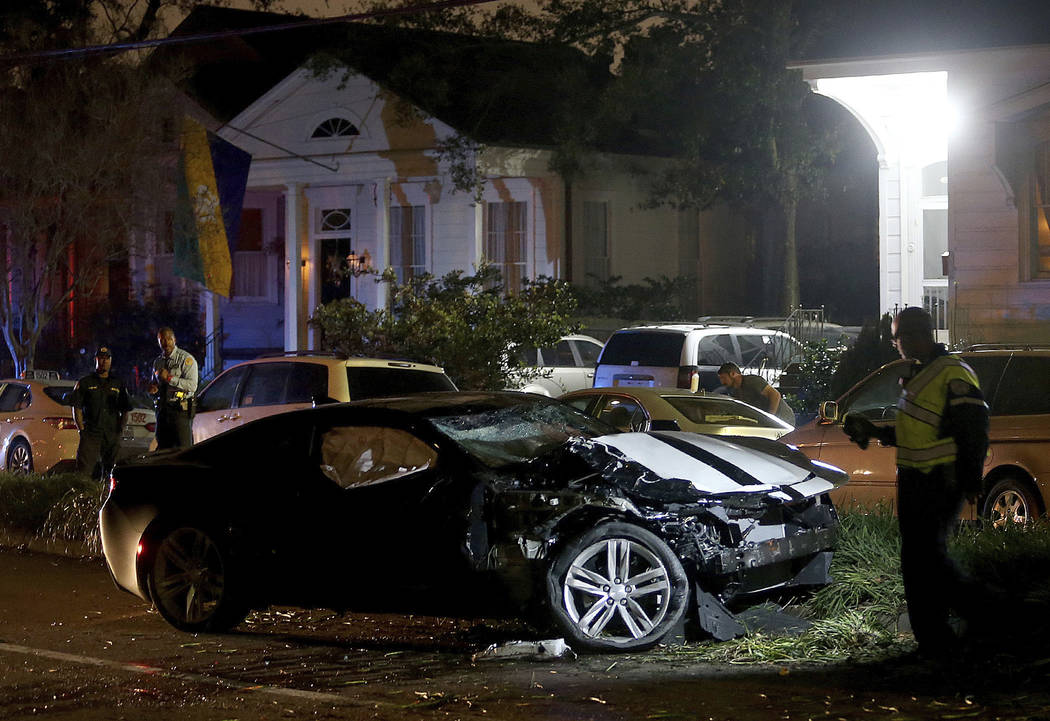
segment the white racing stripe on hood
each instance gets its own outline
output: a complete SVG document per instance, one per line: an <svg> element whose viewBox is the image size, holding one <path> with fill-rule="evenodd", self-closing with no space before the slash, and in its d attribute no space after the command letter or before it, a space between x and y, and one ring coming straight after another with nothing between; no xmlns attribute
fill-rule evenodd
<svg viewBox="0 0 1050 721"><path fill-rule="evenodd" d="M804 496L816 495L832 489L832 484L783 459L715 437L685 432L660 433L684 445L687 450L681 450L656 436L644 433L627 433L602 436L592 440L613 448L661 477L688 480L698 491L716 495L728 493L770 493L783 500L789 500L790 496L776 490L784 486L793 486L793 491ZM704 461L689 454L688 446L696 447L700 456L705 452L715 456L728 467L735 466L760 483L741 483Z"/></svg>

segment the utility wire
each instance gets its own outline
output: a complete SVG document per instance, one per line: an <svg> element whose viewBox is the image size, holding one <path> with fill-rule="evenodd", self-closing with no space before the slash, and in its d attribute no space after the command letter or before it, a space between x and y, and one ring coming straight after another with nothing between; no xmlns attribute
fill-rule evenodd
<svg viewBox="0 0 1050 721"><path fill-rule="evenodd" d="M408 7L391 8L351 14L330 18L312 18L307 20L257 27L173 36L146 40L122 42L81 47L17 53L0 57L0 66L7 67L48 59L71 59L100 54L111 54L132 50L172 45L182 45L212 40L311 27L323 26L369 19L409 15L455 8L488 4L499 0L441 0L437 2Z"/></svg>

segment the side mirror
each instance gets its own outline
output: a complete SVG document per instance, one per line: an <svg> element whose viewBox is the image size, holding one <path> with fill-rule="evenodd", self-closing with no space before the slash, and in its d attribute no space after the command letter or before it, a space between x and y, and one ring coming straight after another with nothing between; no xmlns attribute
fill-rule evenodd
<svg viewBox="0 0 1050 721"><path fill-rule="evenodd" d="M819 407L819 417L821 421L828 422L833 422L838 420L839 416L839 409L836 401L823 401Z"/></svg>
<svg viewBox="0 0 1050 721"><path fill-rule="evenodd" d="M677 431L681 430L679 424L673 419L657 419L649 422L649 431Z"/></svg>

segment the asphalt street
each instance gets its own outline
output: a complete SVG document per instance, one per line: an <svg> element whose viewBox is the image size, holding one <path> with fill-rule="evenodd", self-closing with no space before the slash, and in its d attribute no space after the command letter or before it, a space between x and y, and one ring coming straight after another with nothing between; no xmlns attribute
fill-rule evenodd
<svg viewBox="0 0 1050 721"><path fill-rule="evenodd" d="M698 719L746 721L750 719L1047 719L1050 710L1046 665L1034 664L1023 673L983 680L904 659L872 666L763 665L743 667L697 663L667 647L645 654L547 659L486 659L482 652L491 645L536 637L517 621L352 614L279 608L255 613L232 634L191 636L170 628L146 603L114 588L101 562L0 549L0 719L216 719L340 718L359 719Z"/></svg>

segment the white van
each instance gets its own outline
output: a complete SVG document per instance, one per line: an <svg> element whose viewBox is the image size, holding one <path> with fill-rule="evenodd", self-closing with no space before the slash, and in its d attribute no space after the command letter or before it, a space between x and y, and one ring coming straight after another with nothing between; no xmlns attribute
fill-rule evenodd
<svg viewBox="0 0 1050 721"><path fill-rule="evenodd" d="M776 330L741 326L686 324L665 324L640 326L617 330L607 341L596 369L594 387L637 386L663 386L712 391L720 386L716 371L725 362L735 362L744 374L758 374L776 386L787 364L803 358L803 346L789 334Z"/></svg>

